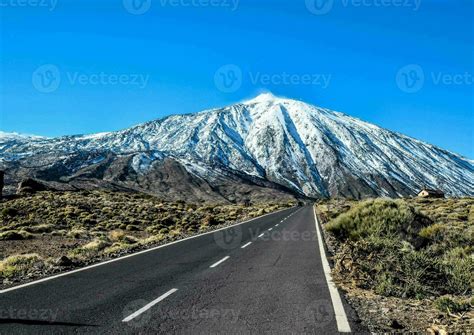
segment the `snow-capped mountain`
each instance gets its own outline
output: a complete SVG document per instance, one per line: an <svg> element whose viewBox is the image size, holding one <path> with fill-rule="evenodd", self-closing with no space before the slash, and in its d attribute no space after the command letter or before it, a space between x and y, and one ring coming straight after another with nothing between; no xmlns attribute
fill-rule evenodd
<svg viewBox="0 0 474 335"><path fill-rule="evenodd" d="M136 126L122 131L81 136L72 136L49 139L42 138L0 135L0 162L17 177L30 174L45 180L68 183L79 180L98 180L102 184L110 182L121 187L154 191L162 186L164 162L174 162L166 170L179 169L187 176L189 184L199 182L207 185L210 194L220 187L219 193L227 199L230 194L222 195L228 181L232 180L235 187L244 180L251 188L242 192L253 192L255 184L262 190L268 188L286 193L293 192L311 197L344 196L359 197L376 196L400 196L413 195L423 186L440 189L452 196L474 195L474 162L455 154L400 134L379 127L341 113L313 106L300 101L276 97L270 94L262 94L254 99L223 108L210 110L195 114L175 115Z"/></svg>

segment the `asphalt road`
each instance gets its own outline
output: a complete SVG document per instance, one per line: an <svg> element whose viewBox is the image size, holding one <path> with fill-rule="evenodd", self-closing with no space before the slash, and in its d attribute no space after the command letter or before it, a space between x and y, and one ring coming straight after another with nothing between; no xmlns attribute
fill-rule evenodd
<svg viewBox="0 0 474 335"><path fill-rule="evenodd" d="M124 333L223 334L283 333L338 334L333 302L324 273L317 238L313 210L309 207L289 209L262 217L234 227L186 240L128 258L0 294L0 334ZM352 332L364 332L350 307L343 301L344 309Z"/></svg>

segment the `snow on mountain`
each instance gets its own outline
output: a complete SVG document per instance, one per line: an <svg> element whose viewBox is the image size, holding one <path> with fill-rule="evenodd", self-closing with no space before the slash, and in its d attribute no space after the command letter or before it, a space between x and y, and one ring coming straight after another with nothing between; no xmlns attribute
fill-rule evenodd
<svg viewBox="0 0 474 335"><path fill-rule="evenodd" d="M412 195L423 186L441 189L451 196L474 195L474 163L461 156L397 133L379 127L341 113L313 106L300 101L277 97L267 93L247 101L223 108L210 110L195 114L175 115L120 131L93 135L60 137L51 139L39 138L5 138L0 133L0 156L4 161L39 166L58 165L58 161L67 166L69 173L98 163L110 154L134 157L130 164L136 173L145 175L155 163L171 157L182 164L192 174L204 180L215 179L217 169L269 181L312 197L329 196L365 197L370 196L401 196ZM74 163L80 154L81 164Z"/></svg>

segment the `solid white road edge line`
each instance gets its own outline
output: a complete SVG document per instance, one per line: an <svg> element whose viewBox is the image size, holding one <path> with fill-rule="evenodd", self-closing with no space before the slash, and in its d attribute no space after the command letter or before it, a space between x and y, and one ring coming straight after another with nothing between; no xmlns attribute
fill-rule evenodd
<svg viewBox="0 0 474 335"><path fill-rule="evenodd" d="M210 266L210 268L214 268L216 267L227 260L228 258L229 260L230 256L227 256L225 257L219 261Z"/></svg>
<svg viewBox="0 0 474 335"><path fill-rule="evenodd" d="M172 289L155 300L146 305L140 309L129 316L122 320L122 322L128 322L146 311L158 303L177 291L179 290L175 288L173 289Z"/></svg>
<svg viewBox="0 0 474 335"><path fill-rule="evenodd" d="M320 230L318 221L314 205L313 206L313 211L316 228L319 247L323 268L323 269L328 286L335 314L338 331L346 333L351 331L351 329L344 309L341 298L337 289L332 279L330 267L326 257L326 254L322 237Z"/></svg>
<svg viewBox="0 0 474 335"><path fill-rule="evenodd" d="M15 290L38 284L44 282L65 276L84 271L115 262L153 251L173 245L179 243L192 239L196 238L234 227L256 220L264 217L270 215L278 213L282 211L291 209L296 207L292 207L279 210L275 212L270 213L248 220L232 225L208 232L186 238L155 247L131 254L110 260L102 262L81 268L48 277L2 290L0 290L0 294L2 294Z"/></svg>
<svg viewBox="0 0 474 335"><path fill-rule="evenodd" d="M243 249L252 244L252 242L248 242L248 243L242 246L241 249Z"/></svg>

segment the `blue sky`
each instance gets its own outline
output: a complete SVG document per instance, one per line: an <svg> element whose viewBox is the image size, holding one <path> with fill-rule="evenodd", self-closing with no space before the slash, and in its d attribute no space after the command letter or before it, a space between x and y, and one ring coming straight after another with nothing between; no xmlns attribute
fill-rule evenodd
<svg viewBox="0 0 474 335"><path fill-rule="evenodd" d="M19 6L19 0L6 0L1 3L0 88L0 130L50 136L117 130L174 113L188 113L229 104L251 97L263 91L298 99L343 112L392 130L398 131L474 159L474 122L473 61L474 51L473 2L469 0L167 0L40 0L26 0L27 6Z"/></svg>

